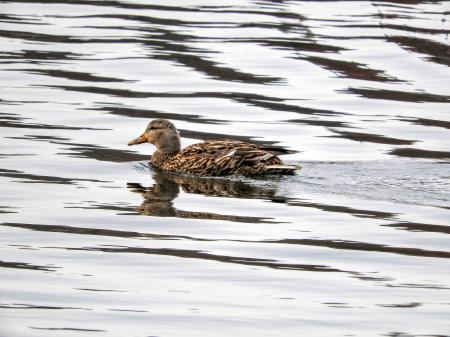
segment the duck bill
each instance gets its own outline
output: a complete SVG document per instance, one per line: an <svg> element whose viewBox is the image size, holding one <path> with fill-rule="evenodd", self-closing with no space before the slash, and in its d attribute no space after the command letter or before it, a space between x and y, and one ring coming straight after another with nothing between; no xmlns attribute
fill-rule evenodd
<svg viewBox="0 0 450 337"><path fill-rule="evenodd" d="M128 141L128 146L135 145L147 142L147 138L144 134L135 139L129 142Z"/></svg>

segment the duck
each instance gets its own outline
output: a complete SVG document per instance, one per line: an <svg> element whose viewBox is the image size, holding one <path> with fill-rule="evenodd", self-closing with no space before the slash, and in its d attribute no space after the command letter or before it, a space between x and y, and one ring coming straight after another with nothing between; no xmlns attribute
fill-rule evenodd
<svg viewBox="0 0 450 337"><path fill-rule="evenodd" d="M286 165L277 155L277 150L266 146L229 139L221 140L210 140L194 144L181 149L179 134L174 124L166 119L153 119L141 135L127 144L130 146L145 143L151 143L157 148L151 157L150 163L152 167L158 170L173 173L188 174L198 176L223 176L236 175L255 176L271 174L293 174L301 167L296 165Z"/></svg>

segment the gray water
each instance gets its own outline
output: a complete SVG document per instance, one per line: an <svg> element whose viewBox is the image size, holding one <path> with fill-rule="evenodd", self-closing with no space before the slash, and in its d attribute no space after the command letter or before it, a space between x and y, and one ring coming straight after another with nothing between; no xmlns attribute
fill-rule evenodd
<svg viewBox="0 0 450 337"><path fill-rule="evenodd" d="M385 336L450 336L450 104L450 2L444 1L190 1L139 1L26 0L0 2L0 301L0 337L55 336ZM152 118L169 118L181 132L183 146L208 139L237 139L281 147L291 151L282 160L304 167L296 175L287 177L249 178L200 178L154 173L147 162L154 149L150 144L129 149L125 143L139 135Z"/></svg>

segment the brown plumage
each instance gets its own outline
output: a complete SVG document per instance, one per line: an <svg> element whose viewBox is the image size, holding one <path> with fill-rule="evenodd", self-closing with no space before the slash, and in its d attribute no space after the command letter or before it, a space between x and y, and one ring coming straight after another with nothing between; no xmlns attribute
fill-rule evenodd
<svg viewBox="0 0 450 337"><path fill-rule="evenodd" d="M149 123L143 134L127 144L132 145L148 142L156 146L156 150L151 159L152 166L163 171L191 174L203 176L222 176L234 174L254 175L273 174L291 174L301 167L292 165L286 165L269 149L253 144L232 140L213 140L191 145L181 150L178 132L172 123L164 119L156 119Z"/></svg>

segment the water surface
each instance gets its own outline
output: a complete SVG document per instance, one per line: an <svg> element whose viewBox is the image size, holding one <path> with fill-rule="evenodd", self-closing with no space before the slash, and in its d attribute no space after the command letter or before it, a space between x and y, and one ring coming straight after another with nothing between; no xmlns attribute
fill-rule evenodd
<svg viewBox="0 0 450 337"><path fill-rule="evenodd" d="M41 1L0 1L0 182L0 336L295 336L450 336L450 295L449 248L450 220L450 91L449 2L445 1L198 1L89 1L75 0ZM230 138L281 147L292 153L283 157L284 161L304 167L295 176L262 178L197 178L153 172L146 162L154 149L150 144L129 149L125 143L140 134L151 118L169 118L179 128L183 147L202 140Z"/></svg>

